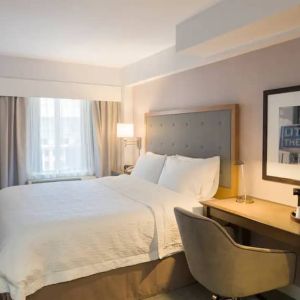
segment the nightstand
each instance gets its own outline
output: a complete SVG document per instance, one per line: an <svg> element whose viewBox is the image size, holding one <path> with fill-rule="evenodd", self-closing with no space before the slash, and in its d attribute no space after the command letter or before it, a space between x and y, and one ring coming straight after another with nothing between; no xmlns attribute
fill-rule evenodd
<svg viewBox="0 0 300 300"><path fill-rule="evenodd" d="M111 172L111 176L118 176L122 174L123 174L125 173L121 170L112 170Z"/></svg>
<svg viewBox="0 0 300 300"><path fill-rule="evenodd" d="M122 171L124 170L112 170L111 172L111 176L118 176L122 174L130 175L132 170L126 171L128 170Z"/></svg>

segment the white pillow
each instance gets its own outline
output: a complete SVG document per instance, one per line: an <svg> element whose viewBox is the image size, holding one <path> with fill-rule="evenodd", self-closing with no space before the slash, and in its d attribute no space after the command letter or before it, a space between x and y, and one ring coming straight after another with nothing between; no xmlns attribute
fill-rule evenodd
<svg viewBox="0 0 300 300"><path fill-rule="evenodd" d="M199 199L209 199L215 194L216 190L214 186L214 182L216 175L219 171L220 157L214 157L206 159L196 159L174 156L176 157L168 157L159 180L158 184L162 185L174 191L198 198Z"/></svg>
<svg viewBox="0 0 300 300"><path fill-rule="evenodd" d="M213 182L213 183L210 190L208 190L208 186L210 185L207 186L207 190L202 193L207 194L208 198L209 198L213 197L216 193L219 187L220 169L220 158L219 156L215 156L210 158L193 158L185 156L177 155L176 156L180 159L184 160L197 161L197 160L200 161L206 160L207 163L212 165L211 166L212 170L216 170L215 171L214 175L213 173L210 175L214 177Z"/></svg>
<svg viewBox="0 0 300 300"><path fill-rule="evenodd" d="M154 183L158 183L161 173L165 163L166 157L166 155L161 155L155 154L151 152L147 152L146 154L141 155L138 159L136 164L131 174L133 176L139 177Z"/></svg>

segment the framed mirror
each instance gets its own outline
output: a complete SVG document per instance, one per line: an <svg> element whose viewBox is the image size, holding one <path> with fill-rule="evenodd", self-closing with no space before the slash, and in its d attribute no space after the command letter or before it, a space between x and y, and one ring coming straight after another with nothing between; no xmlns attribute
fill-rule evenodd
<svg viewBox="0 0 300 300"><path fill-rule="evenodd" d="M300 185L300 86L290 87L264 91L263 122L263 179L285 183Z"/></svg>

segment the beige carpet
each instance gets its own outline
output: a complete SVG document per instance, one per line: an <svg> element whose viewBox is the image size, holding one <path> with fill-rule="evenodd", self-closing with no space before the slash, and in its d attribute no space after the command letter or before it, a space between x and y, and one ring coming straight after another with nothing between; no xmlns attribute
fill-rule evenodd
<svg viewBox="0 0 300 300"><path fill-rule="evenodd" d="M176 290L166 294L162 294L146 299L149 300L210 300L211 298L211 293L206 290L205 288L198 284L195 284L190 286ZM272 292L265 295L268 300L292 300L292 298L286 296L278 292ZM257 300L257 298L255 297L247 297L249 298L245 298L245 300Z"/></svg>
<svg viewBox="0 0 300 300"><path fill-rule="evenodd" d="M148 300L200 300L209 299L211 298L211 294L209 292L199 285L194 284L188 287L182 288L171 292L167 294L163 294L152 297L147 299Z"/></svg>

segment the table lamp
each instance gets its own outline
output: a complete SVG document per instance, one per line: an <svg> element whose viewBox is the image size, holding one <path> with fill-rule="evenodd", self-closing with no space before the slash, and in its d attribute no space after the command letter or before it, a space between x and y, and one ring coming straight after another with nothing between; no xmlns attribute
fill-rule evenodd
<svg viewBox="0 0 300 300"><path fill-rule="evenodd" d="M239 160L233 164L239 167L239 190L236 202L241 203L245 202L245 203L249 204L254 202L253 200L248 197L247 196L246 186L245 173L245 167L244 169L245 163L246 162Z"/></svg>

